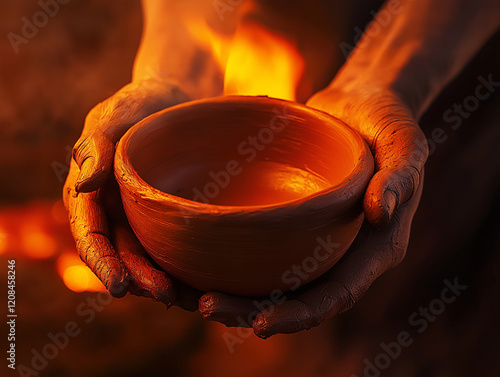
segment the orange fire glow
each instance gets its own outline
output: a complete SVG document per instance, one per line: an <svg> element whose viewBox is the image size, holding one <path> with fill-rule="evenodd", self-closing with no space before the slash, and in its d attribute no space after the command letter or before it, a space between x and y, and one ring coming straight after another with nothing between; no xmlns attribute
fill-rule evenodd
<svg viewBox="0 0 500 377"><path fill-rule="evenodd" d="M8 245L7 236L8 236L6 232L5 233L1 227L0 228L0 254L3 254L7 249L7 243Z"/></svg>
<svg viewBox="0 0 500 377"><path fill-rule="evenodd" d="M105 292L107 291L101 282L93 273L80 259L75 252L67 251L60 256L57 261L57 269L65 284L68 288L76 292L90 291L93 292Z"/></svg>
<svg viewBox="0 0 500 377"><path fill-rule="evenodd" d="M55 240L37 223L34 222L25 224L21 229L21 237L24 253L30 257L40 259L48 258L54 255L57 250L57 245Z"/></svg>
<svg viewBox="0 0 500 377"><path fill-rule="evenodd" d="M225 74L224 79L224 95L236 94L245 95L266 95L272 97L291 100L296 100L296 89L304 68L304 61L293 44L284 38L276 35L256 24L246 23L239 26L232 37L223 36L218 34L209 27L205 21L198 19L187 19L186 23L192 35L200 43L210 50Z"/></svg>

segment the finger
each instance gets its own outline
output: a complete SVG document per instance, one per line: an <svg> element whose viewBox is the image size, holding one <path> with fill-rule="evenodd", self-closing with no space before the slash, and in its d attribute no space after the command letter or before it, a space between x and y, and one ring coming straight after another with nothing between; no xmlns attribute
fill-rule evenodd
<svg viewBox="0 0 500 377"><path fill-rule="evenodd" d="M189 311L194 311L198 309L198 299L203 293L200 291L188 286L165 273L161 268L153 264L135 235L127 221L125 213L119 197L118 187L115 181L108 181L105 187L107 193L106 198L106 211L109 215L108 217L115 225L113 239L113 244L124 264L128 270L130 288L129 289L132 294L143 296L151 297L165 304L169 307L173 305L178 306ZM135 273L141 271L143 273Z"/></svg>
<svg viewBox="0 0 500 377"><path fill-rule="evenodd" d="M229 295L218 292L208 292L201 297L199 301L199 309L200 313L205 319L222 323L229 327L252 327L254 318L256 317L259 312L255 303L255 299L248 298Z"/></svg>
<svg viewBox="0 0 500 377"><path fill-rule="evenodd" d="M162 109L189 100L184 93L169 82L162 82L152 78L135 83L128 84L114 95L92 109L86 117L83 135L76 144L73 150L73 157L80 169L80 173L76 183L76 192L91 192L101 187L108 177L112 167L115 145L128 129L144 118Z"/></svg>
<svg viewBox="0 0 500 377"><path fill-rule="evenodd" d="M113 244L117 253L123 264L128 272L129 291L133 294L140 296L152 297L154 299L163 303L169 307L173 304L176 298L176 292L173 281L165 272L155 268L147 258L144 250L142 246L134 235L130 226L123 224L115 224L113 227L112 238Z"/></svg>
<svg viewBox="0 0 500 377"><path fill-rule="evenodd" d="M283 303L276 305L269 310L258 314L253 324L254 333L259 337L264 339L279 333L288 334L310 329L317 326L327 319L351 308L380 274L381 267L376 259L367 259L364 253L353 250L349 258L349 264L357 264L358 272L348 271L340 266L335 269L335 274L329 272L325 277L325 281L314 285L306 292L296 298L288 300Z"/></svg>
<svg viewBox="0 0 500 377"><path fill-rule="evenodd" d="M269 310L258 314L253 324L254 333L259 337L266 338L279 333L288 334L306 330L317 326L327 319L350 309L365 292L373 282L386 268L385 262L380 255L382 245L376 250L367 250L362 248L353 247L342 261L307 290L298 296L275 306ZM384 233L393 231L385 228ZM389 244L383 247L391 247Z"/></svg>
<svg viewBox="0 0 500 377"><path fill-rule="evenodd" d="M100 129L95 129L89 136L81 138L75 145L73 149L73 157L75 161L80 169L79 175L77 179L75 188L76 192L92 192L103 186L109 175L112 167L115 147L114 142L107 138Z"/></svg>
<svg viewBox="0 0 500 377"><path fill-rule="evenodd" d="M260 337L265 338L278 333L293 333L319 325L325 319L320 314L332 316L350 308L361 295L382 272L382 267L388 267L382 264L383 258L376 256L391 249L395 224L378 232L377 237L371 240L372 249L366 249L366 239L361 231L346 255L342 258L340 262L318 280L304 287L298 292L284 292L286 302L270 307L264 303L273 304L269 299L254 299L229 295L217 292L209 292L200 299L199 311L205 319L216 321L228 326L253 327L256 334ZM356 289L350 288L340 280L345 274L345 281L350 281L352 285L356 284ZM355 270L351 270L352 266L356 266ZM262 312L262 306L267 308ZM369 227L365 222L364 227Z"/></svg>
<svg viewBox="0 0 500 377"><path fill-rule="evenodd" d="M71 231L76 241L76 247L80 257L102 282L114 297L123 297L126 293L126 273L124 268L109 239L109 235L106 216L100 202L100 191L78 194L74 191L74 187L71 183L77 173L76 163L73 160L70 168L71 174L65 186L65 200L69 213Z"/></svg>
<svg viewBox="0 0 500 377"><path fill-rule="evenodd" d="M377 171L370 181L365 194L363 203L366 219L376 228L381 229L388 224L394 212L411 198L419 186L420 173L428 155L428 149L426 139L416 123L408 116L401 115L396 119L388 120L389 124L383 127L381 131L373 141L372 148L375 152Z"/></svg>
<svg viewBox="0 0 500 377"><path fill-rule="evenodd" d="M165 304L169 307L173 305L178 306L189 311L194 311L198 309L198 299L203 293L200 291L188 286L172 277L153 264L135 235L127 221L125 213L119 197L119 193L117 185L115 181L108 181L105 187L107 193L106 198L106 211L109 215L108 217L115 225L113 239L113 244L128 271L129 281L130 286L129 291L135 295L151 297Z"/></svg>
<svg viewBox="0 0 500 377"><path fill-rule="evenodd" d="M262 338L266 338L279 333L293 333L317 326L325 320L335 315L350 309L367 290L377 277L400 262L404 256L408 242L412 218L418 205L422 189L420 185L416 195L397 212L388 227L378 231L373 230L369 232L360 234L347 253L340 262L324 275L309 289L305 290L295 298L275 306L259 314L254 321L253 328L256 335ZM365 228L370 226L365 223Z"/></svg>
<svg viewBox="0 0 500 377"><path fill-rule="evenodd" d="M65 207L69 214L70 208L70 202L72 203L74 193L74 189L75 185L79 172L75 164L72 160L70 163L70 167L65 183L63 187L63 194L62 192L63 202Z"/></svg>

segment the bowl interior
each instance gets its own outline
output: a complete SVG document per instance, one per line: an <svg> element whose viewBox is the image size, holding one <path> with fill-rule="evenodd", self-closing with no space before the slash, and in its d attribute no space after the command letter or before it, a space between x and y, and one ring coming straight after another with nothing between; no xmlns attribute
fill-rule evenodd
<svg viewBox="0 0 500 377"><path fill-rule="evenodd" d="M156 189L187 199L211 204L229 206L258 206L278 204L309 196L342 183L354 169L362 152L358 139L353 138L353 131L344 124L332 117L304 106L285 101L262 98L226 98L222 100L212 101L202 101L189 105L182 105L165 111L146 120L130 134L127 152L130 164L142 179Z"/></svg>

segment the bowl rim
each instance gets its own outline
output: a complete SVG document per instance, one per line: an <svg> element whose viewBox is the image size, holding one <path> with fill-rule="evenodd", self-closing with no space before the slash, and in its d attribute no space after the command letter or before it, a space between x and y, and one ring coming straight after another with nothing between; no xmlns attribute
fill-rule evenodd
<svg viewBox="0 0 500 377"><path fill-rule="evenodd" d="M235 214L274 214L279 217L300 207L305 207L309 209L332 209L337 214L351 208L353 203L361 198L373 174L374 168L374 162L373 157L366 143L359 133L341 120L323 111L296 102L265 96L230 95L190 101L161 110L148 116L131 127L118 142L115 153L114 166L115 177L122 193L122 184L134 189L132 194L150 202L155 202L162 205L179 207L180 212L190 213L190 215ZM126 150L131 138L138 129L148 126L152 121L162 117L166 114L181 109L207 103L220 103L227 104L245 102L255 104L255 100L271 101L310 112L314 116L327 123L343 128L352 138L359 148L360 152L359 158L351 172L337 184L308 195L288 201L263 205L223 205L199 202L170 194L155 188L145 181L133 167Z"/></svg>

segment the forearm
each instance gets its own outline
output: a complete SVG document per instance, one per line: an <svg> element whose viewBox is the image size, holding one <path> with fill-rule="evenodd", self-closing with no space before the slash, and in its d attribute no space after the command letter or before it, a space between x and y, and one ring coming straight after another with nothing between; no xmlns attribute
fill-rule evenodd
<svg viewBox="0 0 500 377"><path fill-rule="evenodd" d="M134 63L133 82L152 77L170 81L182 89L193 99L218 95L222 87L220 83L221 79L220 68L211 54L193 36L190 32L187 25L187 18L195 12L202 12L204 7L212 3L205 0L196 0L188 4L174 0L142 0L144 22L142 40Z"/></svg>
<svg viewBox="0 0 500 377"><path fill-rule="evenodd" d="M496 0L439 0L389 0L380 11L390 18L387 25L380 26L381 22L375 21L381 29L376 34L376 24L369 27L344 66L332 83L332 87L347 89L358 84L360 80L393 89L411 109L414 117L418 119L437 95L463 68L500 26L500 3Z"/></svg>

